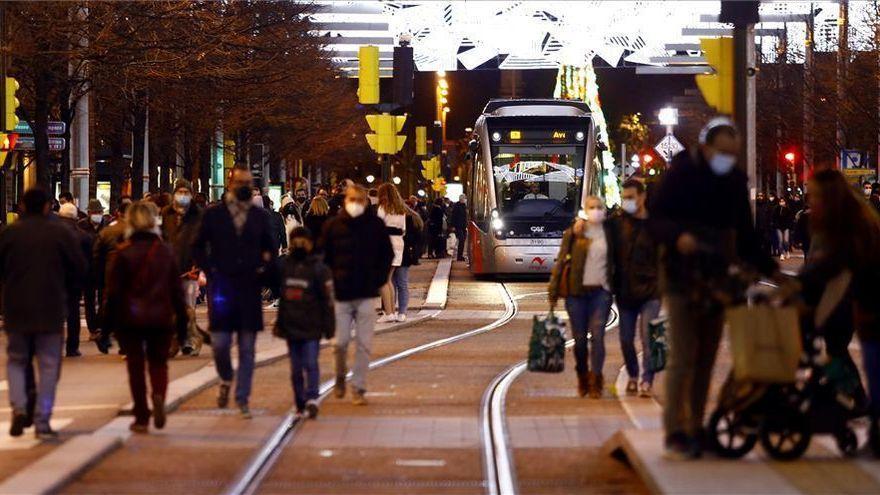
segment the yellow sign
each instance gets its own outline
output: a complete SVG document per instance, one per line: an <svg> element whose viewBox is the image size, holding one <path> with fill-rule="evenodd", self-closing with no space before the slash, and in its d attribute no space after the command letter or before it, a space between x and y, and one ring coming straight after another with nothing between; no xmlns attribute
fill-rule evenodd
<svg viewBox="0 0 880 495"><path fill-rule="evenodd" d="M516 130L512 130L511 132L510 130L509 136L511 140L520 140L521 138L521 131Z"/></svg>
<svg viewBox="0 0 880 495"><path fill-rule="evenodd" d="M552 139L566 139L566 132L562 131L554 131L552 137Z"/></svg>

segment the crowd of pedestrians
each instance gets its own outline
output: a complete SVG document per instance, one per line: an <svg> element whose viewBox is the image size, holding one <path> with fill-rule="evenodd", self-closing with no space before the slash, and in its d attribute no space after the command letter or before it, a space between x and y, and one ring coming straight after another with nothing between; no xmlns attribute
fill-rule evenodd
<svg viewBox="0 0 880 495"><path fill-rule="evenodd" d="M296 411L308 417L317 416L318 358L319 339L334 337L337 378L336 396L346 395L348 344L356 343L351 378L352 402L366 405L366 378L375 323L405 321L408 305L408 268L418 263L427 245L423 202L405 202L394 185L385 183L371 193L347 179L337 185L329 195L323 188L310 198L302 186L283 196L276 212L245 166L237 166L229 173L223 198L211 204L183 178L174 182L172 194L147 194L140 202L121 195L111 216L96 198L88 202L87 212L79 211L70 193L63 193L56 202L40 189L29 190L22 198L20 218L0 232L0 267L3 287L16 287L3 292L4 326L8 333L8 379L13 412L10 433L16 437L33 424L39 438L55 438L49 424L63 356L80 357L80 308L82 304L90 337L101 353L109 353L115 339L126 363L134 406L132 432L148 432L151 417L155 428L164 427L169 359L177 355L198 356L204 344L210 345L219 378L217 406L226 409L232 400L242 418L249 418L257 334L264 329L264 298L274 298L278 313L273 332L288 342ZM209 327L203 330L196 322L196 308L200 301L207 303ZM233 368L232 345L237 347L238 367ZM381 295L382 313L375 311Z"/></svg>

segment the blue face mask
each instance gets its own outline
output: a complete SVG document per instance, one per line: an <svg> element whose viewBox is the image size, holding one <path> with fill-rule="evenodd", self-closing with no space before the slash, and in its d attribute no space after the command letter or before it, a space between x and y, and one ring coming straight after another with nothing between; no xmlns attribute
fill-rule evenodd
<svg viewBox="0 0 880 495"><path fill-rule="evenodd" d="M714 154L709 161L709 165L714 174L720 176L727 175L732 170L736 163L736 156L719 152Z"/></svg>

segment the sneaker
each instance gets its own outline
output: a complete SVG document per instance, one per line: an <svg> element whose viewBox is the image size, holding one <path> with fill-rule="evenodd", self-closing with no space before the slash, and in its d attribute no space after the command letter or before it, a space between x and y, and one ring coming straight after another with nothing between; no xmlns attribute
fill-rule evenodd
<svg viewBox="0 0 880 495"><path fill-rule="evenodd" d="M96 346L101 354L108 354L112 344L109 338L104 336L98 336L95 341Z"/></svg>
<svg viewBox="0 0 880 495"><path fill-rule="evenodd" d="M223 409L228 406L229 401L230 387L231 389L230 383L224 382L220 384L218 393L217 404L218 408Z"/></svg>
<svg viewBox="0 0 880 495"><path fill-rule="evenodd" d="M305 409L305 413L306 411L305 417L309 419L313 419L317 418L319 411L319 407L317 401L313 400L306 401Z"/></svg>
<svg viewBox="0 0 880 495"><path fill-rule="evenodd" d="M401 314L397 314L396 321L399 322L405 322L407 317L406 314L400 313Z"/></svg>
<svg viewBox="0 0 880 495"><path fill-rule="evenodd" d="M637 394L638 390L638 386L636 380L634 380L630 379L627 383L626 387L625 392L627 396L634 396Z"/></svg>
<svg viewBox="0 0 880 495"><path fill-rule="evenodd" d="M356 406L363 406L367 405L367 401L365 397L366 392L364 389L352 388L352 404Z"/></svg>
<svg viewBox="0 0 880 495"><path fill-rule="evenodd" d="M784 261L785 260L785 256L786 255L782 254L781 253L779 257L780 261Z"/></svg>
<svg viewBox="0 0 880 495"><path fill-rule="evenodd" d="M248 405L241 405L240 403L239 408L239 414L242 419L244 419L248 420L252 419L252 414L250 410Z"/></svg>
<svg viewBox="0 0 880 495"><path fill-rule="evenodd" d="M41 426L38 425L35 430L35 435L37 439L45 441L57 441L59 437L58 433L52 429L49 425L45 425Z"/></svg>
<svg viewBox="0 0 880 495"><path fill-rule="evenodd" d="M22 435L27 422L27 414L23 412L15 412L13 416L10 426L9 434L13 437L17 437Z"/></svg>
<svg viewBox="0 0 880 495"><path fill-rule="evenodd" d="M81 357L82 353L78 350L70 350L66 351L65 356L69 358L74 357Z"/></svg>
<svg viewBox="0 0 880 495"><path fill-rule="evenodd" d="M153 410L153 419L155 428L159 429L163 429L166 423L165 398L158 394L152 394Z"/></svg>
<svg viewBox="0 0 880 495"><path fill-rule="evenodd" d="M652 384L644 381L639 385L639 397L644 398L649 398L653 397L652 388Z"/></svg>
<svg viewBox="0 0 880 495"><path fill-rule="evenodd" d="M334 387L334 394L336 398L344 398L346 389L345 384L345 377L341 375L337 376Z"/></svg>
<svg viewBox="0 0 880 495"><path fill-rule="evenodd" d="M378 318L377 323L391 323L397 321L397 318L396 314L385 314Z"/></svg>
<svg viewBox="0 0 880 495"><path fill-rule="evenodd" d="M690 460L694 458L693 451L693 442L684 433L678 432L667 436L665 441L663 457L668 460L677 461Z"/></svg>
<svg viewBox="0 0 880 495"><path fill-rule="evenodd" d="M130 423L129 430L135 433L140 434L145 434L149 432L148 424L136 422Z"/></svg>

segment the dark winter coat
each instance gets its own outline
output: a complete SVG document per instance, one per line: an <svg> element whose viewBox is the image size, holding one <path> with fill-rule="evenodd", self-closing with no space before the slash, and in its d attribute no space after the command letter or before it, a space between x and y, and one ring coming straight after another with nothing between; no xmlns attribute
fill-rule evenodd
<svg viewBox="0 0 880 495"><path fill-rule="evenodd" d="M319 239L322 235L324 226L329 217L328 215L318 215L310 213L306 214L304 221L304 225L310 232L314 239Z"/></svg>
<svg viewBox="0 0 880 495"><path fill-rule="evenodd" d="M73 234L77 246L80 250L85 261L81 280L76 285L79 289L92 286L91 268L90 258L93 246L92 239L87 233L82 231L78 226L78 221L75 219L60 217L59 220L69 228Z"/></svg>
<svg viewBox="0 0 880 495"><path fill-rule="evenodd" d="M171 246L174 252L176 263L180 270L180 274L189 273L192 269L194 262L192 252L192 247L198 235L202 213L200 208L192 202L183 214L179 215L172 205L166 206L162 211L162 231L164 240Z"/></svg>
<svg viewBox="0 0 880 495"><path fill-rule="evenodd" d="M446 212L444 207L435 204L431 206L429 211L428 230L433 237L445 236L445 222Z"/></svg>
<svg viewBox="0 0 880 495"><path fill-rule="evenodd" d="M414 212L408 212L406 216L406 229L404 235L404 249L402 261L402 266L406 267L416 265L418 265L423 249L423 228L418 228L412 216L418 214Z"/></svg>
<svg viewBox="0 0 880 495"><path fill-rule="evenodd" d="M270 216L273 238L276 244L285 250L288 247L287 236L284 218L279 212L271 210L267 210Z"/></svg>
<svg viewBox="0 0 880 495"><path fill-rule="evenodd" d="M658 275L658 245L648 230L647 219L640 219L628 214L624 213L609 219L606 232L612 237L609 247L614 245L614 249L609 249L609 262L612 266L613 277L609 280L618 305L622 307L638 307L645 302L659 298Z"/></svg>
<svg viewBox="0 0 880 495"><path fill-rule="evenodd" d="M261 296L262 288L269 282L263 278L267 268L273 264L278 250L267 210L250 206L241 236L237 233L228 207L223 201L207 208L204 213L198 235L193 246L193 255L198 267L207 273L210 323L211 331L227 332L240 331L259 331L263 329L263 310Z"/></svg>
<svg viewBox="0 0 880 495"><path fill-rule="evenodd" d="M70 228L56 218L39 215L23 215L19 221L4 229L0 235L0 266L3 288L4 327L7 332L33 334L62 332L66 316L68 295L82 280L86 264L82 251Z"/></svg>
<svg viewBox="0 0 880 495"><path fill-rule="evenodd" d="M349 301L359 299L378 297L380 288L387 282L394 254L384 222L376 216L365 213L354 219L344 210L327 222L320 247L325 257L325 262L333 273L335 296L338 301Z"/></svg>
<svg viewBox="0 0 880 495"><path fill-rule="evenodd" d="M183 292L179 277L180 271L171 247L162 241L158 235L146 232L138 232L119 245L108 270L107 285L104 293L106 310L105 319L106 330L117 334L124 333L142 334L156 332L169 333L176 331L181 343L186 335L187 315Z"/></svg>
<svg viewBox="0 0 880 495"><path fill-rule="evenodd" d="M309 256L301 260L288 256L283 268L278 315L276 322L276 335L297 340L317 340L323 338L331 339L335 333L335 320L333 302L333 292L332 275L329 268L316 256Z"/></svg>
<svg viewBox="0 0 880 495"><path fill-rule="evenodd" d="M457 202L451 208L450 223L453 228L457 230L463 230L467 228L468 218L467 211L467 207L465 203Z"/></svg>
<svg viewBox="0 0 880 495"><path fill-rule="evenodd" d="M652 234L662 247L661 262L661 284L665 290L678 293L689 293L694 287L694 278L705 277L705 264L695 262L696 256L684 256L678 253L675 244L682 233L688 232L695 236L705 250L713 254L712 269L723 276L727 273L727 264L742 260L766 275L771 275L777 266L769 254L762 251L753 223L745 173L736 168L723 177L714 174L701 153L682 152L676 155L653 197L649 210L651 215L648 224Z"/></svg>
<svg viewBox="0 0 880 495"><path fill-rule="evenodd" d="M777 205L773 211L773 223L776 229L785 230L791 230L794 225L794 214L791 208L787 206Z"/></svg>
<svg viewBox="0 0 880 495"><path fill-rule="evenodd" d="M107 268L115 253L117 247L124 239L127 224L123 217L100 231L95 241L92 254L94 279L96 283L96 288L100 289L104 287L106 282L106 274Z"/></svg>

